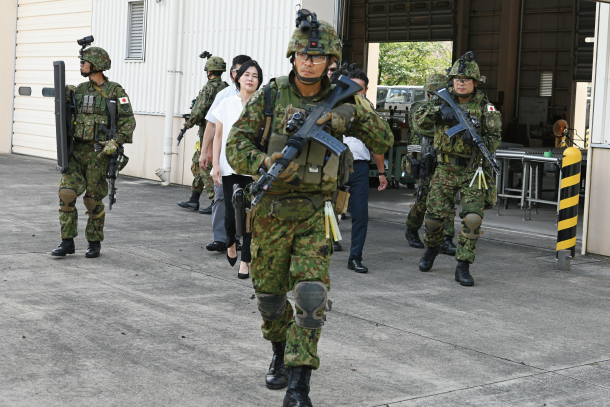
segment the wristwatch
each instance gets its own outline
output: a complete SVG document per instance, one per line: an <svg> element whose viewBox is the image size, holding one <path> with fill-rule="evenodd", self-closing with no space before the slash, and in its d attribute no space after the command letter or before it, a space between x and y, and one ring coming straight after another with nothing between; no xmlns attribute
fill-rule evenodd
<svg viewBox="0 0 610 407"><path fill-rule="evenodd" d="M387 178L387 172L382 172L384 173L380 172L377 174L380 176L386 176Z"/></svg>

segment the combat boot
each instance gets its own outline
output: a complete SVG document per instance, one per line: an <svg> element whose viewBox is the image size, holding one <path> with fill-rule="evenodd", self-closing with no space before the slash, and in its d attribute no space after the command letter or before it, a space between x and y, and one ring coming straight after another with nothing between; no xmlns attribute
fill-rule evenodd
<svg viewBox="0 0 610 407"><path fill-rule="evenodd" d="M416 248L423 248L425 247L423 243L420 239L417 230L411 230L407 228L405 235L406 238L410 246Z"/></svg>
<svg viewBox="0 0 610 407"><path fill-rule="evenodd" d="M310 366L298 366L290 369L289 373L288 388L283 403L283 407L313 407L312 403L309 397L310 386L309 385L312 369Z"/></svg>
<svg viewBox="0 0 610 407"><path fill-rule="evenodd" d="M422 256L420 260L419 267L420 271L425 272L429 271L432 267L435 259L438 254L439 254L440 250L440 246L436 247L428 247Z"/></svg>
<svg viewBox="0 0 610 407"><path fill-rule="evenodd" d="M199 213L202 214L212 214L213 208L213 201L207 208L203 208L199 209Z"/></svg>
<svg viewBox="0 0 610 407"><path fill-rule="evenodd" d="M285 368L284 361L284 353L286 344L286 340L281 342L272 342L273 356L266 377L266 387L274 390L286 388L288 384L288 374Z"/></svg>
<svg viewBox="0 0 610 407"><path fill-rule="evenodd" d="M445 236L442 243L441 244L440 249L440 253L442 254L446 254L451 256L455 256L456 250L456 246L453 244L451 236Z"/></svg>
<svg viewBox="0 0 610 407"><path fill-rule="evenodd" d="M88 243L88 247L86 253L85 253L87 258L94 258L99 257L101 248L101 242L95 242L91 241L89 242Z"/></svg>
<svg viewBox="0 0 610 407"><path fill-rule="evenodd" d="M187 201L178 202L177 205L183 208L188 209L191 211L198 211L199 209L199 202L200 196L201 194L195 191L192 191L192 193L190 197Z"/></svg>
<svg viewBox="0 0 610 407"><path fill-rule="evenodd" d="M455 275L455 280L464 286L474 286L474 281L472 277L469 272L469 267L470 263L463 261L458 261L458 264L456 268Z"/></svg>
<svg viewBox="0 0 610 407"><path fill-rule="evenodd" d="M74 254L75 252L75 247L74 242L72 238L68 239L62 239L62 241L57 249L56 249L51 252L52 256L59 256L63 257L67 255L68 254Z"/></svg>

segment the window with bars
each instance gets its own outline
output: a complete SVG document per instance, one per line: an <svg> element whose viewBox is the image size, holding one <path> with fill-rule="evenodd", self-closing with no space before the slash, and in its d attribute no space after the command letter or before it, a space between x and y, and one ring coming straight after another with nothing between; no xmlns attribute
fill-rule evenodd
<svg viewBox="0 0 610 407"><path fill-rule="evenodd" d="M144 60L145 52L145 39L146 17L146 1L128 1L127 39L126 50L126 59L131 60Z"/></svg>
<svg viewBox="0 0 610 407"><path fill-rule="evenodd" d="M540 84L539 97L552 97L553 87L553 71L540 71Z"/></svg>

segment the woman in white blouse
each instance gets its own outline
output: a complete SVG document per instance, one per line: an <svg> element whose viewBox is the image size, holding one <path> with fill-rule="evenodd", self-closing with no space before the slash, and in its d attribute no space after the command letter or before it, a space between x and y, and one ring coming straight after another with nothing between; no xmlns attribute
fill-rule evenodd
<svg viewBox="0 0 610 407"><path fill-rule="evenodd" d="M237 262L237 254L235 240L236 229L235 224L235 213L232 203L233 188L236 183L241 189L253 181L252 176L236 174L226 159L226 143L233 124L238 120L244 107L247 102L260 86L263 80L262 70L256 61L252 60L242 64L235 77L235 85L239 91L238 95L227 98L222 101L213 113L217 120L216 125L216 131L213 146L213 165L212 174L214 181L218 186L222 185L225 196L225 227L227 235L227 258L232 267ZM243 239L240 268L238 277L244 279L249 277L249 264L251 260L250 249L251 234L246 234Z"/></svg>

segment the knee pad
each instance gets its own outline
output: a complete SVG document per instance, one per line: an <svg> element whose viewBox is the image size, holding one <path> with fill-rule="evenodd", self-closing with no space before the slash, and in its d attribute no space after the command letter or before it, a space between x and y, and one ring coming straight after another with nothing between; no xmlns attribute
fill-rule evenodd
<svg viewBox="0 0 610 407"><path fill-rule="evenodd" d="M77 197L77 194L75 190L70 188L60 188L58 193L59 199L60 197L59 210L62 212L71 212L75 210L75 206Z"/></svg>
<svg viewBox="0 0 610 407"><path fill-rule="evenodd" d="M466 214L463 218L463 225L461 233L468 239L472 240L476 240L482 234L480 228L482 221L482 217L475 213L470 212Z"/></svg>
<svg viewBox="0 0 610 407"><path fill-rule="evenodd" d="M95 210L97 206L102 204L102 201L95 201L95 199L89 196L86 196L83 198L83 202L88 211L85 213L92 219L97 219L101 217L105 212L103 208L99 214L95 214Z"/></svg>
<svg viewBox="0 0 610 407"><path fill-rule="evenodd" d="M259 293L257 297L258 308L261 315L265 320L272 321L276 320L282 317L285 312L287 299L287 295L277 295L273 294Z"/></svg>
<svg viewBox="0 0 610 407"><path fill-rule="evenodd" d="M317 281L304 281L298 283L294 289L295 306L303 312L302 314L295 313L295 317L296 325L303 328L310 329L320 329L324 323L323 317L316 314L326 306L328 290L324 283Z"/></svg>
<svg viewBox="0 0 610 407"><path fill-rule="evenodd" d="M439 219L431 218L426 215L424 218L425 228L425 230L429 232L430 234L434 235L440 232L443 226L444 222L444 221Z"/></svg>

